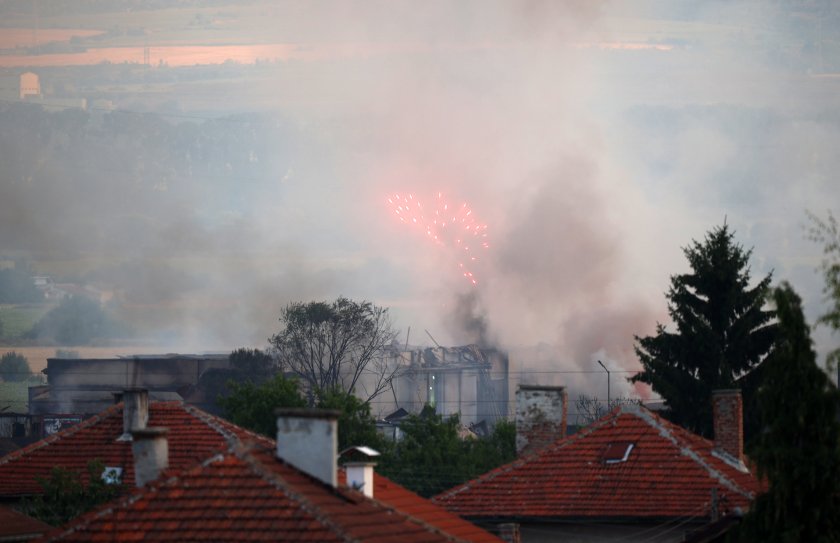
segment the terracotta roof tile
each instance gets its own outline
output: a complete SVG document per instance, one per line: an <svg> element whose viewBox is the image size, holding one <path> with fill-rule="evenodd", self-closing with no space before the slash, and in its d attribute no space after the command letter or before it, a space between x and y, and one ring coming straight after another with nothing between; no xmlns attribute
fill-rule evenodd
<svg viewBox="0 0 840 543"><path fill-rule="evenodd" d="M13 497L41 493L41 487L37 482L37 477L48 477L52 466L59 466L84 473L88 462L95 459L101 460L106 466L123 468L123 481L129 485L134 486L133 461L130 442L117 440L123 431L122 404L118 404L78 424L0 458L0 496ZM261 441L268 444L273 442L181 402L151 402L148 426L160 426L169 428L169 461L171 470L184 469L206 459L215 452L225 449L234 441L242 439Z"/></svg>
<svg viewBox="0 0 840 543"><path fill-rule="evenodd" d="M0 541L22 541L32 539L48 532L54 528L43 522L4 506L0 506Z"/></svg>
<svg viewBox="0 0 840 543"><path fill-rule="evenodd" d="M78 519L50 536L69 541L182 541L191 539L229 541L343 541L351 538L367 541L393 541L396 537L405 543L452 540L497 543L501 540L377 474L375 478L375 501L349 489L332 489L274 458L274 442L181 402L150 402L149 425L167 427L170 467L157 482ZM41 489L35 478L48 476L53 465L83 472L89 460L100 459L107 466L123 467L123 480L131 490L134 486L133 461L130 442L116 440L122 433L122 404L118 404L91 418L0 459L0 496L12 497L38 493Z"/></svg>
<svg viewBox="0 0 840 543"><path fill-rule="evenodd" d="M423 543L464 540L416 517L407 514L377 500L367 499L360 493L342 487L332 488L275 458L273 450L258 443L244 447L240 446L177 475L153 484L99 510L85 515L47 536L43 541L169 541L202 540L225 541L307 541L331 542L348 541Z"/></svg>
<svg viewBox="0 0 840 543"><path fill-rule="evenodd" d="M705 517L709 514L713 487L717 489L721 512L746 510L761 488L757 479L712 454L714 443L664 420L642 407L622 407L575 435L558 441L544 450L517 460L434 497L433 501L466 518L642 518ZM604 455L630 442L634 446L625 460L607 464Z"/></svg>
<svg viewBox="0 0 840 543"><path fill-rule="evenodd" d="M393 482L378 473L374 473L374 498L402 512L439 528L459 538L478 543L501 543L499 538L424 498ZM339 484L346 484L346 473L343 469L339 471Z"/></svg>

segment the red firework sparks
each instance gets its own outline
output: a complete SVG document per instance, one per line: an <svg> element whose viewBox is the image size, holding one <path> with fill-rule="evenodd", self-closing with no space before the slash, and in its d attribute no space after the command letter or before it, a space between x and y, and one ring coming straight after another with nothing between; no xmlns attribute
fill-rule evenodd
<svg viewBox="0 0 840 543"><path fill-rule="evenodd" d="M420 198L412 193L404 194L395 193L387 198L387 202L401 222L422 231L427 239L440 246L456 250L459 270L465 278L473 284L477 284L476 278L471 270L474 263L478 261L480 252L488 248L487 225L477 221L470 206L466 203L451 205L440 191L425 205Z"/></svg>

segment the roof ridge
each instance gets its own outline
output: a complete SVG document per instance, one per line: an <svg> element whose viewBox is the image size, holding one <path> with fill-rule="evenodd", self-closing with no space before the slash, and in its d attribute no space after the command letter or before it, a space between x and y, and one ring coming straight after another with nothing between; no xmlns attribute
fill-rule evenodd
<svg viewBox="0 0 840 543"><path fill-rule="evenodd" d="M683 436L678 436L679 433L689 433L693 436L714 445L711 441L701 436L691 434L688 430L668 421L645 408L640 406L622 406L622 413L635 416L645 422L658 431L660 436L666 439L679 449L680 454L688 457L707 471L710 477L717 480L724 486L750 500L754 499L754 493L743 488L720 470L711 465Z"/></svg>
<svg viewBox="0 0 840 543"><path fill-rule="evenodd" d="M223 427L218 418L194 406L184 403L183 402L182 408L188 413L214 430L222 436L230 447L241 443L240 438L232 431Z"/></svg>
<svg viewBox="0 0 840 543"><path fill-rule="evenodd" d="M287 482L283 476L270 469L266 468L260 461L252 456L249 452L255 447L260 447L259 443L240 448L244 456L248 456L244 460L257 469L260 475L266 475L270 480L269 482L278 485L283 492L287 493L319 521L334 530L336 534L348 541L355 541L352 535L346 533L344 527L323 513L320 507L299 492L291 488L291 484ZM375 508L403 518L408 521L418 525L427 531L431 531L447 539L457 542L468 543L468 541L457 537L421 519L374 498L370 498L358 492L349 493L349 491L337 485L333 487L316 479L285 461L277 459L281 462L300 472L315 483L322 486L342 499L354 503L366 503Z"/></svg>
<svg viewBox="0 0 840 543"><path fill-rule="evenodd" d="M8 463L34 451L41 449L59 440L90 427L111 416L116 411L122 408L122 401L109 407L105 410L79 422L79 423L49 435L37 441L18 450L12 452L0 458L0 465Z"/></svg>
<svg viewBox="0 0 840 543"><path fill-rule="evenodd" d="M308 513L312 515L316 520L326 526L336 535L349 543L356 540L347 534L344 529L333 521L317 506L299 492L293 489L291 484L281 475L267 468L250 453L254 446L241 446L230 452L243 461L267 482L296 502ZM327 484L311 477L316 484L326 486ZM277 459L296 470L301 471L284 461ZM347 496L340 495L344 500Z"/></svg>

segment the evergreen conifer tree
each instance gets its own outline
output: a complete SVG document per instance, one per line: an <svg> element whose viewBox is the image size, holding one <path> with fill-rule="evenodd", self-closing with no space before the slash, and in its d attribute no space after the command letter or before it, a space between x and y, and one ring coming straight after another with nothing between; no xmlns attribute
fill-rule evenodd
<svg viewBox="0 0 840 543"><path fill-rule="evenodd" d="M837 418L840 394L816 363L816 357L801 307L801 300L786 282L773 292L779 321L779 337L776 347L764 364L764 378L757 394L762 416L762 430L751 446L750 456L757 466L759 475L767 479L769 490L757 499L737 533L741 541L788 542L840 542L840 425Z"/></svg>
<svg viewBox="0 0 840 543"><path fill-rule="evenodd" d="M669 313L676 326L676 332L667 331L664 325L658 323L656 335L642 338L637 336L635 349L644 369L632 377L630 381L647 383L666 401L666 415L674 422L702 435L710 436L712 432L711 390L741 387L744 393L746 412L751 413L753 382L735 384L736 380L756 369L773 345L775 327L771 322L772 312L763 310L771 279L771 273L751 288L749 260L752 253L733 241L734 235L725 224L708 233L703 243L695 241L683 250L692 272L673 276L667 296ZM745 423L745 431L750 434L752 428L749 419Z"/></svg>

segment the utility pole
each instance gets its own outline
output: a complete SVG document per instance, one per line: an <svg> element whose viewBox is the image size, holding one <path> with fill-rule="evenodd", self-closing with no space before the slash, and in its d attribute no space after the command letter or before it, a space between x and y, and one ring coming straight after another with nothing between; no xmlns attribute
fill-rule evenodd
<svg viewBox="0 0 840 543"><path fill-rule="evenodd" d="M610 372L603 363L599 360L597 362L604 370L607 374L608 380L607 386L608 384L607 405L607 411L609 411L611 407L611 403L610 382Z"/></svg>

